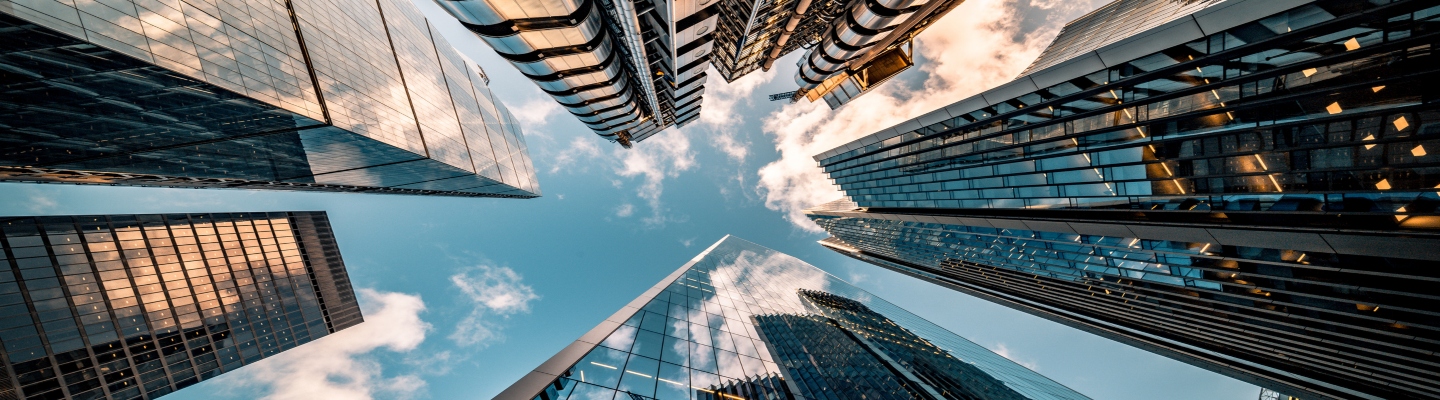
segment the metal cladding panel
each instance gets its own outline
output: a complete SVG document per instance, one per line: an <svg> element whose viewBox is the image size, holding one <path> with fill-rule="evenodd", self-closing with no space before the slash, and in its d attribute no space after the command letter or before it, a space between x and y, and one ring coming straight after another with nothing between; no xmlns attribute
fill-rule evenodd
<svg viewBox="0 0 1440 400"><path fill-rule="evenodd" d="M1037 87L1047 88L1096 71L1102 70L1107 67L1101 60L1099 56L1093 53L1087 53L1029 75Z"/></svg>
<svg viewBox="0 0 1440 400"><path fill-rule="evenodd" d="M1175 46L1206 37L1193 18L1186 16L1151 29L1143 34L1124 39L1099 49L1095 52L1107 66L1117 65Z"/></svg>
<svg viewBox="0 0 1440 400"><path fill-rule="evenodd" d="M710 41L688 48L686 52L678 54L676 60L675 65L680 66L688 65L703 57L709 56L715 45L715 41L711 40ZM707 25L702 24L687 31L688 32L707 29ZM713 25L719 18L712 18L706 21L710 24L709 28L713 28ZM693 41L680 41L682 47L692 42ZM697 68L702 70L705 68Z"/></svg>
<svg viewBox="0 0 1440 400"><path fill-rule="evenodd" d="M1010 82L984 92L980 95L991 105L1000 103L1035 91L1039 89L1031 79L1027 76L1023 76ZM897 126L897 129L904 130L912 130L915 128L902 129Z"/></svg>
<svg viewBox="0 0 1440 400"><path fill-rule="evenodd" d="M666 2L672 5L672 23L676 23L722 0L674 0Z"/></svg>
<svg viewBox="0 0 1440 400"><path fill-rule="evenodd" d="M1271 15L1307 4L1316 2L1316 0L1292 0L1236 1L1232 0L1221 4L1198 11L1192 15L1203 32L1207 35L1229 29L1254 20L1253 16L1262 15Z"/></svg>
<svg viewBox="0 0 1440 400"><path fill-rule="evenodd" d="M1173 21L1217 4L1223 4L1226 0L1173 1L1165 0L1117 0L1065 25L1060 34L1021 75L1026 75L1049 67L1083 54L1097 50L1111 44Z"/></svg>
<svg viewBox="0 0 1440 400"><path fill-rule="evenodd" d="M698 40L705 35L713 33L719 20L719 15L717 14L709 17L692 26L687 27L675 33L675 42L677 50ZM683 65L686 63L680 62L675 65Z"/></svg>

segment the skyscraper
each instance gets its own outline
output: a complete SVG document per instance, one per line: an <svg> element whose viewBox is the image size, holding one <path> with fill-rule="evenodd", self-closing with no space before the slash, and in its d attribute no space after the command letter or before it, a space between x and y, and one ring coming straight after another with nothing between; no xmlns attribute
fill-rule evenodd
<svg viewBox="0 0 1440 400"><path fill-rule="evenodd" d="M799 49L809 49L798 63L797 90L782 97L825 101L834 109L913 65L910 40L963 0L650 0L628 1L592 0L545 0L531 3L506 0L435 0L597 134L627 147L671 126L682 126L698 118L709 66L713 65L728 83L758 69L768 70L779 57Z"/></svg>
<svg viewBox="0 0 1440 400"><path fill-rule="evenodd" d="M493 97L483 70L453 49L408 0L298 0L276 1L210 0L80 2L37 0L0 5L0 65L4 65L0 110L0 181L53 182L211 188L237 188L525 198L540 196L526 146L514 117Z"/></svg>
<svg viewBox="0 0 1440 400"><path fill-rule="evenodd" d="M731 236L726 236L496 397L503 400L630 399L803 399L1088 399L1082 395L795 258Z"/></svg>
<svg viewBox="0 0 1440 400"><path fill-rule="evenodd" d="M0 399L153 399L363 322L325 212L254 213L22 217L0 217L3 250L0 259L0 338L5 350L0 355Z"/></svg>
<svg viewBox="0 0 1440 400"><path fill-rule="evenodd" d="M1119 0L1071 23L1030 68L1016 80L814 157L847 198L806 211L831 236L820 243L840 253L1300 398L1440 398L1440 331L1432 286L1440 266L1440 175L1436 171L1440 116L1435 55L1440 6L1424 1L1156 1Z"/></svg>

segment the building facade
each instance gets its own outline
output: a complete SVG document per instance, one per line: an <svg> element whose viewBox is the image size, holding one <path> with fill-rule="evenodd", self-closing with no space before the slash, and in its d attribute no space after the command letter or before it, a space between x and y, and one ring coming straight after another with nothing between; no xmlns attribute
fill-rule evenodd
<svg viewBox="0 0 1440 400"><path fill-rule="evenodd" d="M515 118L493 97L482 69L453 49L407 0L217 0L81 2L37 0L0 3L0 63L6 66L0 96L0 180L183 187L269 189L526 198L540 195L526 145Z"/></svg>
<svg viewBox="0 0 1440 400"><path fill-rule="evenodd" d="M1043 399L1088 399L1080 394L797 259L731 236L726 236L496 397L505 400L628 399Z"/></svg>
<svg viewBox="0 0 1440 400"><path fill-rule="evenodd" d="M1440 320L1430 285L1440 264L1440 154L1440 87L1432 47L1439 43L1440 7L1423 1L1265 1L1183 2L1119 0L1070 24L1025 74L1011 82L814 157L847 198L806 211L831 236L820 243L840 253L1301 398L1440 398Z"/></svg>
<svg viewBox="0 0 1440 400"><path fill-rule="evenodd" d="M684 126L698 117L710 66L729 83L759 69L769 70L780 56L805 49L796 77L797 89L791 99L824 100L834 109L913 65L910 40L963 0L675 0L614 1L610 0L546 0L532 3L512 0L435 0L595 133L627 148L671 126Z"/></svg>
<svg viewBox="0 0 1440 400"><path fill-rule="evenodd" d="M363 322L327 218L324 212L274 212L256 213L19 217L0 217L4 251L0 256L0 338L5 350L0 355L0 399L153 399Z"/></svg>

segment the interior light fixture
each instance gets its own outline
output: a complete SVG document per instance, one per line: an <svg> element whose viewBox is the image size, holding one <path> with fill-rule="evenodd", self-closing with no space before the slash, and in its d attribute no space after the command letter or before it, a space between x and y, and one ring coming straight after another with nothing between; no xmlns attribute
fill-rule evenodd
<svg viewBox="0 0 1440 400"><path fill-rule="evenodd" d="M1348 52L1349 51L1358 50L1361 46L1356 38L1353 37L1343 43Z"/></svg>

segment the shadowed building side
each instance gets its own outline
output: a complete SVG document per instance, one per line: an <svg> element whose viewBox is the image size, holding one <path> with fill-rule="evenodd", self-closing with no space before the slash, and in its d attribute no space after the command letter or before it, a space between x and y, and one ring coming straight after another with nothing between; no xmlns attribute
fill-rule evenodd
<svg viewBox="0 0 1440 400"><path fill-rule="evenodd" d="M1440 395L1438 309L1429 288L1440 265L1440 174L1435 173L1440 126L1433 48L1440 39L1440 8L1431 2L1278 1L1170 2L1118 0L1070 24L1024 75L993 89L815 156L816 161L847 198L805 211L830 236L820 244L837 252L1265 387L1306 398L1432 398Z"/></svg>

